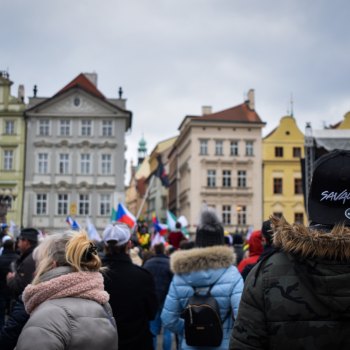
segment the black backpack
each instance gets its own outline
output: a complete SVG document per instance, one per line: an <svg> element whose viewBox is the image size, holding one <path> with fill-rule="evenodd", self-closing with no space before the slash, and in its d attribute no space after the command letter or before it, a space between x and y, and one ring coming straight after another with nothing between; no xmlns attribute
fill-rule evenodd
<svg viewBox="0 0 350 350"><path fill-rule="evenodd" d="M205 295L200 294L194 288L194 294L189 299L188 304L182 313L182 317L184 321L185 339L188 346L208 346L215 347L220 346L223 338L223 331L222 322L220 315L220 311L218 303L214 297L212 296L210 292L213 286L212 284Z"/></svg>

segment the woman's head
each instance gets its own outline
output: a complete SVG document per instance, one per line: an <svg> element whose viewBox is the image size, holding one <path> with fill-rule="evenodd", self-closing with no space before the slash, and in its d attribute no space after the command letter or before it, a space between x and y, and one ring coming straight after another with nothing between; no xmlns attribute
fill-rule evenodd
<svg viewBox="0 0 350 350"><path fill-rule="evenodd" d="M96 248L89 239L85 230L77 231L68 231L61 234L54 234L46 237L36 249L34 256L37 267L33 284L39 283L41 276L46 272L56 267L63 266L68 266L72 267L74 271L98 271L102 265L99 257L98 257Z"/></svg>

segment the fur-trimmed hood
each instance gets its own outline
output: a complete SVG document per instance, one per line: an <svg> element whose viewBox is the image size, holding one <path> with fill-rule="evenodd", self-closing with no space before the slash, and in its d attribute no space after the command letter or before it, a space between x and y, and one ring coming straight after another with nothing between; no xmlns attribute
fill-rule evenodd
<svg viewBox="0 0 350 350"><path fill-rule="evenodd" d="M214 269L227 268L235 263L236 259L232 248L225 246L214 246L210 247L200 248L195 248L188 250L180 250L173 253L170 257L170 266L173 273L178 274L184 274L202 270Z"/></svg>
<svg viewBox="0 0 350 350"><path fill-rule="evenodd" d="M330 232L326 232L313 227L306 227L300 224L289 224L283 217L279 219L272 216L271 220L273 231L273 242L276 247L288 253L296 254L304 258L318 258L330 260L345 261L350 261L350 227L344 226L335 226Z"/></svg>

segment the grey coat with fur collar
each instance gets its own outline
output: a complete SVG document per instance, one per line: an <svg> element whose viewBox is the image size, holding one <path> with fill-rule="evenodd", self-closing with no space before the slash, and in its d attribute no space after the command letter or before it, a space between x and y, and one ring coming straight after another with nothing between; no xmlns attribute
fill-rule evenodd
<svg viewBox="0 0 350 350"><path fill-rule="evenodd" d="M226 317L231 309L235 317L237 316L238 307L243 287L243 281L240 274L234 265L235 259L232 248L221 246L214 246L205 248L196 248L188 250L177 251L171 255L171 268L174 273L174 277L170 286L161 317L162 317L163 325L179 335L180 349L195 349L192 347L187 346L183 335L184 329L184 321L181 317L181 313L187 305L189 297L193 295L195 288L202 288L205 292L210 285L214 284L211 293L219 303L221 314L221 318L225 320L223 325L224 333L224 337L220 347L214 349L227 349L233 325L233 320L232 313ZM207 349L202 347L199 349Z"/></svg>
<svg viewBox="0 0 350 350"><path fill-rule="evenodd" d="M238 315L230 344L230 350L241 349L282 349L286 350L313 349L350 349L350 227L335 227L332 232L328 233L299 225L290 225L284 220L273 220L274 234L274 243L279 251L257 264L247 277Z"/></svg>

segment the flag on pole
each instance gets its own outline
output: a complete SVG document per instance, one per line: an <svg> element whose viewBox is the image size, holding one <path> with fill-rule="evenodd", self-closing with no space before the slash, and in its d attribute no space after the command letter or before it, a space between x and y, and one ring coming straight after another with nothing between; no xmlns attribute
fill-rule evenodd
<svg viewBox="0 0 350 350"><path fill-rule="evenodd" d="M18 228L14 222L15 221L10 220L10 225L8 231L9 235L13 238L15 238L16 237L18 232Z"/></svg>
<svg viewBox="0 0 350 350"><path fill-rule="evenodd" d="M97 231L94 225L91 221L89 217L87 217L86 220L87 232L90 240L96 241L99 242L101 241L101 237Z"/></svg>
<svg viewBox="0 0 350 350"><path fill-rule="evenodd" d="M187 239L189 239L190 235L188 229L187 230L188 224L188 222L185 216L181 215L183 216L180 216L177 220L181 225L181 230L183 234L184 234Z"/></svg>
<svg viewBox="0 0 350 350"><path fill-rule="evenodd" d="M131 228L135 228L134 227L136 224L136 219L134 215L129 211L128 210L123 204L119 203L118 206L116 216L116 221L125 223L126 224Z"/></svg>
<svg viewBox="0 0 350 350"><path fill-rule="evenodd" d="M162 161L161 155L158 155L157 158L157 166L154 172L154 175L160 179L163 186L167 188L169 187L169 179L165 169L164 165Z"/></svg>
<svg viewBox="0 0 350 350"><path fill-rule="evenodd" d="M177 217L171 212L168 209L167 212L167 223L169 231L174 231L176 230L176 226L175 226L177 221Z"/></svg>
<svg viewBox="0 0 350 350"><path fill-rule="evenodd" d="M157 233L153 236L151 243L151 245L152 247L157 244L164 244L165 246L166 242L164 236L162 236L159 232L155 232Z"/></svg>
<svg viewBox="0 0 350 350"><path fill-rule="evenodd" d="M111 216L111 222L116 222L117 220L117 213L114 207L112 207Z"/></svg>
<svg viewBox="0 0 350 350"><path fill-rule="evenodd" d="M74 230L78 231L80 229L80 225L70 216L67 216L66 221L72 230Z"/></svg>
<svg viewBox="0 0 350 350"><path fill-rule="evenodd" d="M155 212L153 212L152 215L152 221L155 232L159 233L161 235L165 235L168 231L168 226L159 222Z"/></svg>

